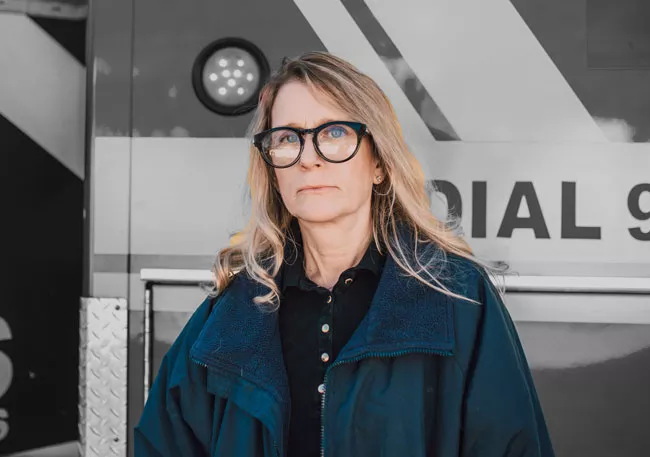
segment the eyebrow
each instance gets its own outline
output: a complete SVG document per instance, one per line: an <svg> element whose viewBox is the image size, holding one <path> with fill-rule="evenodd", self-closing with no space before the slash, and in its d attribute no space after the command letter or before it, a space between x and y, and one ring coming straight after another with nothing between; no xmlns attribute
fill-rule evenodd
<svg viewBox="0 0 650 457"><path fill-rule="evenodd" d="M271 128L283 127L304 128L302 125L294 122L286 124L282 124L275 126ZM341 119L324 118L319 120L315 127L326 123L335 121L339 120L343 120Z"/></svg>

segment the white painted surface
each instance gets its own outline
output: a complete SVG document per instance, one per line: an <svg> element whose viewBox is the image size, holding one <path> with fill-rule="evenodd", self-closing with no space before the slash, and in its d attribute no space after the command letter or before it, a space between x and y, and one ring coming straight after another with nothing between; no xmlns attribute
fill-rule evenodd
<svg viewBox="0 0 650 457"><path fill-rule="evenodd" d="M645 232L650 231L650 221L637 221L628 211L628 194L635 185L650 182L650 143L513 143L438 142L435 151L426 156L425 170L428 177L449 181L457 187L463 200L463 225L468 241L480 256L493 260L497 259L534 267L536 262L548 264L582 263L584 272L574 276L596 276L589 272L589 264L597 264L601 276L615 275L618 263L650 264L650 242L634 239L627 230L631 227L640 227ZM511 238L496 237L516 181L532 182L551 239L536 239L532 229L515 229ZM562 185L563 181L576 183L576 223L580 226L601 226L601 240L573 239L561 239L562 210ZM487 185L487 223L486 238L473 238L471 233L473 208L472 185L476 181L485 181ZM641 206L646 212L650 207L650 192L641 195ZM531 211L524 202L519 209L518 217L527 217ZM521 269L518 274L529 275L529 271Z"/></svg>
<svg viewBox="0 0 650 457"><path fill-rule="evenodd" d="M231 234L241 229L245 221L245 184L249 155L249 144L246 138L143 138L133 138L132 147L131 241L131 254L150 254L211 255L227 244Z"/></svg>

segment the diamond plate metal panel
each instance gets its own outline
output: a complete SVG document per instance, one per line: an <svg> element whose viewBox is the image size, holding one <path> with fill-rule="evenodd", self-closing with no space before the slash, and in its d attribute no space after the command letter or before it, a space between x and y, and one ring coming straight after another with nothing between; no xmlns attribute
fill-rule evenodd
<svg viewBox="0 0 650 457"><path fill-rule="evenodd" d="M127 357L128 335L128 312L126 299L81 298L80 330L80 358L79 411L80 453L82 457L125 457L127 446Z"/></svg>

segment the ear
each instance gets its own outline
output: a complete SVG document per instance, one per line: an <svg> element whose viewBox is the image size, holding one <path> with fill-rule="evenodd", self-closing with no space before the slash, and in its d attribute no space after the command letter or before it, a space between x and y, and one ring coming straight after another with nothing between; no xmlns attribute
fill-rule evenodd
<svg viewBox="0 0 650 457"><path fill-rule="evenodd" d="M382 180L383 180L386 174L381 163L377 160L375 163L374 175L375 177L380 176Z"/></svg>

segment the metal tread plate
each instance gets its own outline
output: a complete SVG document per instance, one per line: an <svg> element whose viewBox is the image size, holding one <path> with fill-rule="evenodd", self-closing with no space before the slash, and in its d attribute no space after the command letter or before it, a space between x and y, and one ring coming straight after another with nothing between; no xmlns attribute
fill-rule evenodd
<svg viewBox="0 0 650 457"><path fill-rule="evenodd" d="M125 299L81 298L79 366L79 414L80 454L84 457L100 457L126 456L127 418L127 357L128 335L128 314L127 303Z"/></svg>

